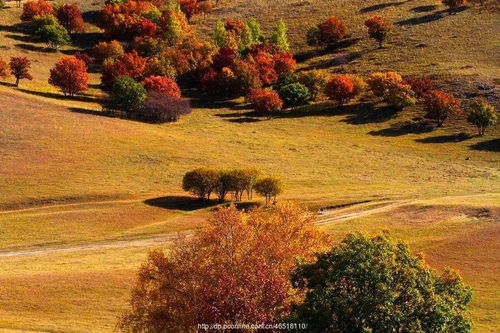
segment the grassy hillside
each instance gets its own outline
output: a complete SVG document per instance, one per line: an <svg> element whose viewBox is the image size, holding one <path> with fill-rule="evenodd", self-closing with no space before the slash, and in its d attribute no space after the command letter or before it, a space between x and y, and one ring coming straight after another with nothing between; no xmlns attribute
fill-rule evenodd
<svg viewBox="0 0 500 333"><path fill-rule="evenodd" d="M34 81L22 81L19 89L12 87L12 77L0 83L0 329L67 332L112 331L118 314L124 309L134 274L150 246L166 246L176 233L192 229L206 217L208 209L198 209L180 188L183 173L196 166L254 166L283 178L287 188L282 198L301 200L313 209L346 202L375 201L332 212L336 216L385 206L389 199L397 205L354 218L333 220L322 225L338 239L351 230L374 232L385 228L409 242L415 251L424 251L430 264L437 268L447 265L460 269L476 292L472 309L477 332L499 332L499 308L494 295L499 292L498 227L500 203L500 125L490 128L485 137L474 137L475 131L461 116L436 129L421 124L423 110L418 105L395 115L382 105L368 101L339 110L328 102L305 107L269 120L252 113L241 100L213 103L189 90L184 93L192 97L193 113L176 123L156 125L103 116L99 104L99 73L91 74L92 88L83 96L68 100L47 82L49 70L60 56L85 48L101 36L95 27L76 39L76 44L53 54L24 34L19 25L20 8L0 9L0 57L24 55L32 59ZM440 87L466 98L480 93L498 106L497 84L500 77L498 62L498 12L495 6L470 8L455 15L446 15L438 1L379 2L370 0L248 1L226 1L210 15L194 20L197 31L206 38L218 18L255 16L269 32L279 17L286 18L293 49L299 56L301 69L323 68L327 71L366 74L372 71L398 70L404 74L432 75ZM346 21L351 32L347 43L337 50L317 51L305 46L303 36L309 26L332 14ZM379 50L365 35L364 18L381 14L396 23L396 32L387 47ZM79 1L89 16L100 7L98 2Z"/></svg>

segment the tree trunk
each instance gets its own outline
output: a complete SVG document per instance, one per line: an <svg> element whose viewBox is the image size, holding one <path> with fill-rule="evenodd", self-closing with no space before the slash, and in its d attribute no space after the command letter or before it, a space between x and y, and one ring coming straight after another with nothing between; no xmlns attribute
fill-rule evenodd
<svg viewBox="0 0 500 333"><path fill-rule="evenodd" d="M15 86L18 87L19 86L19 82L20 80L17 76L16 79Z"/></svg>

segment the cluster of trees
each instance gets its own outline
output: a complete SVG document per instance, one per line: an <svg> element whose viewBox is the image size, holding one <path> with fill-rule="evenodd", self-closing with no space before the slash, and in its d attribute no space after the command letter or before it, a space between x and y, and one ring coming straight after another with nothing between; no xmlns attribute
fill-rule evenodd
<svg viewBox="0 0 500 333"><path fill-rule="evenodd" d="M446 270L441 275L431 270L422 257L413 255L405 243L395 241L386 234L371 237L360 234L347 235L338 245L332 247L332 239L315 225L315 216L294 204L284 201L271 211L259 209L241 213L233 206L216 211L206 225L195 231L192 238L180 240L168 255L159 250L151 251L147 260L140 269L130 302L132 307L120 318L119 327L124 332L148 331L153 332L189 332L197 329L199 323L215 323L232 325L242 323L270 323L291 322L307 324L307 332L369 332L373 331L396 332L471 332L471 322L467 309L472 297L471 290L456 271Z"/></svg>
<svg viewBox="0 0 500 333"><path fill-rule="evenodd" d="M232 194L232 198L236 201L241 201L244 193L246 192L249 201L253 198L253 191L266 198L266 206L272 201L276 202L276 197L283 192L283 183L279 178L271 176L263 176L261 171L253 168L237 169L230 169L228 170L203 167L192 170L186 173L183 178L182 189L195 195L201 200L210 200L212 194L216 194L220 202L223 202L228 194Z"/></svg>
<svg viewBox="0 0 500 333"><path fill-rule="evenodd" d="M84 32L85 26L80 10L76 4L57 4L54 6L49 2L45 0L29 0L23 6L23 11L21 17L21 21L29 23L29 31L34 34L37 38L46 43L48 47L57 50L60 46L67 45L71 42L69 33Z"/></svg>

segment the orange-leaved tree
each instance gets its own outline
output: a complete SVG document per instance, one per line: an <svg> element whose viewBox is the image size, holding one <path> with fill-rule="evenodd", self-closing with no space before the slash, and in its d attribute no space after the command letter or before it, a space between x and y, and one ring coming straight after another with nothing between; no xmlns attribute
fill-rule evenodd
<svg viewBox="0 0 500 333"><path fill-rule="evenodd" d="M433 90L425 96L425 101L424 101L426 113L427 118L435 120L437 123L438 127L441 127L446 119L451 115L456 114L461 112L460 104L461 105L460 100L456 98L452 95L443 91L437 90Z"/></svg>
<svg viewBox="0 0 500 333"><path fill-rule="evenodd" d="M77 93L79 93L88 89L89 76L85 62L73 56L67 56L60 59L50 71L50 76L48 80L49 84L50 84L61 89L65 96L73 96Z"/></svg>
<svg viewBox="0 0 500 333"><path fill-rule="evenodd" d="M7 62L0 57L0 77L7 77L9 74L8 70L9 68Z"/></svg>
<svg viewBox="0 0 500 333"><path fill-rule="evenodd" d="M52 4L44 0L30 0L23 5L23 12L20 18L23 21L30 21L36 16L40 16L49 15L53 14L54 10Z"/></svg>
<svg viewBox="0 0 500 333"><path fill-rule="evenodd" d="M197 230L190 240L180 240L177 246L167 255L159 250L151 250L147 262L142 265L131 299L131 309L120 319L119 328L127 332L145 331L154 332L186 332L195 331L199 323L235 324L239 323L270 322L288 313L292 302L301 298L303 294L294 292L288 277L300 261L309 263L314 257L314 253L321 253L328 249L329 237L318 229L313 216L295 204L284 201L270 212L259 209L246 213L240 212L233 206L216 211L207 225Z"/></svg>

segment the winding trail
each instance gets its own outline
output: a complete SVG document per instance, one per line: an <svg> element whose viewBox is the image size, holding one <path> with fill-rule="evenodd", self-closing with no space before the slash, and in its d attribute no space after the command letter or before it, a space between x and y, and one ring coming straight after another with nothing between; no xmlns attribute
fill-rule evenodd
<svg viewBox="0 0 500 333"><path fill-rule="evenodd" d="M78 251L84 251L104 249L132 248L135 247L146 247L163 246L173 241L181 235L185 237L191 236L193 232L177 232L173 233L168 233L147 238L130 240L118 240L104 241L67 247L50 248L16 251L10 251L2 252L0 249L0 258L31 256ZM323 212L318 215L318 220L316 224L320 226L353 219L360 217L383 212L409 203L411 201L397 201L378 207L339 215L339 210L342 211L344 209L333 209ZM57 205L17 210L8 212L21 212L45 209L59 207L78 206L83 204L68 204L66 205ZM133 202L136 200L116 200L118 201L98 202L99 203ZM349 208L356 207L354 205ZM6 211L0 213L6 213Z"/></svg>

